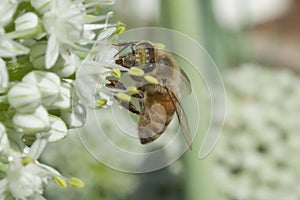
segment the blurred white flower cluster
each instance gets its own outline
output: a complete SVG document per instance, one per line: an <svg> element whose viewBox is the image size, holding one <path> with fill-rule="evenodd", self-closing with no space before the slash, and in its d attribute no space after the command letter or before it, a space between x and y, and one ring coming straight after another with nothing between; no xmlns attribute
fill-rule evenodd
<svg viewBox="0 0 300 200"><path fill-rule="evenodd" d="M214 171L218 187L221 191L223 199L254 199L258 200L275 199L284 199L295 200L300 198L300 187L299 183L300 177L299 171L300 167L299 155L300 149L300 137L299 133L300 127L299 119L300 101L300 77L287 70L273 70L249 64L238 68L232 69L226 74L225 79L227 85L228 107L228 113L226 123L223 132L214 152L215 164Z"/></svg>
<svg viewBox="0 0 300 200"><path fill-rule="evenodd" d="M0 199L43 199L42 194L49 178L62 187L72 186L82 187L83 183L80 179L63 177L58 171L49 166L39 163L38 159L46 146L48 142L59 141L67 136L68 129L82 126L85 122L86 112L74 89L76 77L76 72L86 57L92 53L99 55L107 55L103 49L96 49L97 44L111 40L124 30L124 25L120 23L111 24L107 23L112 15L111 11L104 15L98 14L102 7L114 4L114 0L1 0L0 9L0 171L2 179L0 181Z"/></svg>

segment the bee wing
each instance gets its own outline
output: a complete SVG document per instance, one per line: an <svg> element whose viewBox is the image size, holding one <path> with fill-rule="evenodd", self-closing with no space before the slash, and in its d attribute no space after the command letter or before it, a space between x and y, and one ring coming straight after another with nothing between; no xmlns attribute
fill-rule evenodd
<svg viewBox="0 0 300 200"><path fill-rule="evenodd" d="M177 117L186 142L187 143L190 150L192 149L192 141L190 127L189 128L188 120L186 114L183 109L182 105L181 105L179 100L173 92L172 92L166 87L167 92L171 99L173 104L175 105L175 109L176 115Z"/></svg>
<svg viewBox="0 0 300 200"><path fill-rule="evenodd" d="M181 69L180 70L180 93L184 95L182 96L185 96L191 94L192 90L190 81L186 73Z"/></svg>

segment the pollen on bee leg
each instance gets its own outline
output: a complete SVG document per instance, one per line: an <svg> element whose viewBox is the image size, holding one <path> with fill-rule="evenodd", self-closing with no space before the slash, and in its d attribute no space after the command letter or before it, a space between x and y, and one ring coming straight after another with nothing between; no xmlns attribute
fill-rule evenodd
<svg viewBox="0 0 300 200"><path fill-rule="evenodd" d="M127 94L123 93L117 93L116 97L121 101L126 102L130 102L131 101L131 97Z"/></svg>
<svg viewBox="0 0 300 200"><path fill-rule="evenodd" d="M159 84L158 80L154 77L149 75L145 75L144 78L146 82L152 84L156 85Z"/></svg>
<svg viewBox="0 0 300 200"><path fill-rule="evenodd" d="M144 75L144 71L136 67L131 67L129 71L128 70L128 74L133 75L131 76L136 76L140 77Z"/></svg>

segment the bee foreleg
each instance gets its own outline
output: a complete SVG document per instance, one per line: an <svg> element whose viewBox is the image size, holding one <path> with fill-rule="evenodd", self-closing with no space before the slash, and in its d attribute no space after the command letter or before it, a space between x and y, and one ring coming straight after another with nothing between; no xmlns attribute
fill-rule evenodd
<svg viewBox="0 0 300 200"><path fill-rule="evenodd" d="M141 112L130 102L128 102L120 101L120 105L125 109L126 109L131 112L138 115L141 115Z"/></svg>

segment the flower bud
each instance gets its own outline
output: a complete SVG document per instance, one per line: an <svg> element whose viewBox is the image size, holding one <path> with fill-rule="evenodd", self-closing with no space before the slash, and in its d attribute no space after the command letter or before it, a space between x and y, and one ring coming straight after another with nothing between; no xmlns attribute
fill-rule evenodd
<svg viewBox="0 0 300 200"><path fill-rule="evenodd" d="M56 101L51 107L51 108L58 109L69 109L71 106L71 93L73 89L72 84L71 84L67 82L62 82L61 87L60 93L57 100Z"/></svg>
<svg viewBox="0 0 300 200"><path fill-rule="evenodd" d="M50 116L49 115L50 119L51 128L49 132L50 133L50 137L48 138L48 142L55 142L60 140L66 137L67 136L67 132L68 130L64 122L61 118L51 115Z"/></svg>
<svg viewBox="0 0 300 200"><path fill-rule="evenodd" d="M10 89L7 95L8 101L13 108L15 108L18 112L23 113L28 113L33 112L40 106L41 100L41 94L39 90L36 86L29 83L26 83L22 82L15 85L15 86Z"/></svg>
<svg viewBox="0 0 300 200"><path fill-rule="evenodd" d="M38 30L38 25L39 25L38 21L38 17L35 13L29 12L26 13L20 16L14 21L15 25L15 32L12 33L14 38L19 38L30 37L36 34Z"/></svg>
<svg viewBox="0 0 300 200"><path fill-rule="evenodd" d="M5 126L0 123L0 156L4 155L2 154L7 154L9 150L9 142L8 140L6 131Z"/></svg>
<svg viewBox="0 0 300 200"><path fill-rule="evenodd" d="M50 6L51 0L30 0L30 2L33 8L35 8L38 12L42 14L49 10L50 8Z"/></svg>
<svg viewBox="0 0 300 200"><path fill-rule="evenodd" d="M84 124L86 120L86 111L84 107L80 104L78 102L75 106L74 104L71 111L66 111L62 112L60 117L62 118L69 128L75 128L82 127Z"/></svg>
<svg viewBox="0 0 300 200"><path fill-rule="evenodd" d="M38 42L31 46L30 51L29 57L32 64L35 68L43 70L45 69L45 56L47 45L47 43L45 42Z"/></svg>
<svg viewBox="0 0 300 200"><path fill-rule="evenodd" d="M41 92L42 104L46 106L49 106L53 104L57 99L59 95L60 91L60 78L55 74L51 72L37 71L32 71L25 76L23 77L22 82L31 83L37 85L40 92Z"/></svg>
<svg viewBox="0 0 300 200"><path fill-rule="evenodd" d="M51 67L51 71L55 72L55 73L61 77L68 77L75 73L77 63L73 62L76 58L78 62L79 64L79 62L78 58L74 55L72 55L65 59L69 59L67 60L66 61L63 57L59 56L56 62L52 68Z"/></svg>
<svg viewBox="0 0 300 200"><path fill-rule="evenodd" d="M11 20L18 6L18 3L14 1L4 0L5 1L1 1L0 8L0 27L3 27L8 24Z"/></svg>
<svg viewBox="0 0 300 200"><path fill-rule="evenodd" d="M39 132L44 132L49 130L50 126L50 122L47 110L42 106L41 106L37 108L35 112L26 114L22 113L16 113L13 118L13 122L14 124L19 130L20 131L25 134L33 134Z"/></svg>
<svg viewBox="0 0 300 200"><path fill-rule="evenodd" d="M0 58L0 91L5 89L7 87L9 79L7 70L5 62Z"/></svg>

